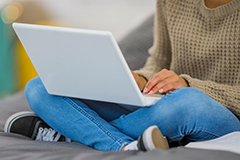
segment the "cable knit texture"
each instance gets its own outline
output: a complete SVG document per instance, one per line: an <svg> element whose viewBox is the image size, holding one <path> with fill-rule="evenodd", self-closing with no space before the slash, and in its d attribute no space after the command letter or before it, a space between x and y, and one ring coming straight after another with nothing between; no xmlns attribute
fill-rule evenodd
<svg viewBox="0 0 240 160"><path fill-rule="evenodd" d="M204 0L157 0L157 12L155 18L154 43L152 47L149 51L150 56L143 68L135 72L149 79L158 72L165 68L173 71L189 82L189 85L202 91L231 110L240 120L240 0L234 0L229 3L213 9L210 9L205 6Z"/></svg>

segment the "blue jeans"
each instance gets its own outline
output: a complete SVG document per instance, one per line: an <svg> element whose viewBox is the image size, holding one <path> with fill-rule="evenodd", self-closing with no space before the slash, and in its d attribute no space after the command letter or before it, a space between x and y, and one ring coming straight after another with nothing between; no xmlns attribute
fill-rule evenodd
<svg viewBox="0 0 240 160"><path fill-rule="evenodd" d="M32 110L49 125L57 131L75 141L77 141L98 150L109 151L120 150L126 145L137 139L143 132L147 128L153 125L157 125L164 136L168 138L169 143L177 141L181 141L185 143L192 141L196 141L215 138L234 131L240 131L240 123L236 116L225 107L208 96L204 93L194 88L183 88L166 95L153 106L146 108L142 108L134 106L126 106L110 103L77 99L59 96L50 95L48 94L39 77L33 79L26 85L25 92L26 97Z"/></svg>

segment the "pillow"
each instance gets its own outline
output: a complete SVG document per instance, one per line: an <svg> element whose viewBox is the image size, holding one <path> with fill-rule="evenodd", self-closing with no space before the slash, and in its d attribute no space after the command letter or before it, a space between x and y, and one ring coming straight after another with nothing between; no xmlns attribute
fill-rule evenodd
<svg viewBox="0 0 240 160"><path fill-rule="evenodd" d="M119 42L120 49L121 49L126 60L131 70L135 70L139 69L144 66L145 63L148 56L149 56L148 51L148 50L153 44L153 30L154 16L152 15L143 22L140 26L135 29Z"/></svg>

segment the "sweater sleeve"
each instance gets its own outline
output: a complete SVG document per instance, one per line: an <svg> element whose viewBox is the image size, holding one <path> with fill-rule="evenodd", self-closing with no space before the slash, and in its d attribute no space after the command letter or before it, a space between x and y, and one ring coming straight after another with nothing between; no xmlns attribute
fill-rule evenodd
<svg viewBox="0 0 240 160"><path fill-rule="evenodd" d="M149 53L150 55L147 60L146 63L142 69L136 71L134 72L144 77L148 80L155 75L155 74L163 69L168 69L170 68L171 58L171 47L168 33L167 24L166 14L165 9L166 11L165 4L165 0L157 0L157 7L155 16L154 31L154 42L153 46L149 49Z"/></svg>
<svg viewBox="0 0 240 160"><path fill-rule="evenodd" d="M188 75L182 74L184 75L179 75L183 78L187 81L188 81L190 87L192 87L198 89L202 91L208 95L212 98L220 103L226 107L231 111L238 117L240 117L240 85L232 86L224 84L220 84L212 81L205 81L194 78L193 78Z"/></svg>

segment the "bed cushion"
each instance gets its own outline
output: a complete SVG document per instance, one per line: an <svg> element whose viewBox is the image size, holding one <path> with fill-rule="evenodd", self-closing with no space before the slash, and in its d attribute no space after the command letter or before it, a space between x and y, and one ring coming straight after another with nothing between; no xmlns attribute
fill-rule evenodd
<svg viewBox="0 0 240 160"><path fill-rule="evenodd" d="M78 160L147 160L157 160L155 159L164 160L201 160L205 159L210 160L239 160L240 155L228 152L214 151L200 150L194 149L180 148L176 148L165 151L158 149L148 152L133 151L123 152L107 152L97 151L89 148L79 143L71 143L71 144L64 142L38 142L30 140L20 135L8 134L0 132L0 150L1 160L5 160L18 159L25 160L29 159L38 160L44 160L48 159L55 160L69 160L73 159Z"/></svg>

